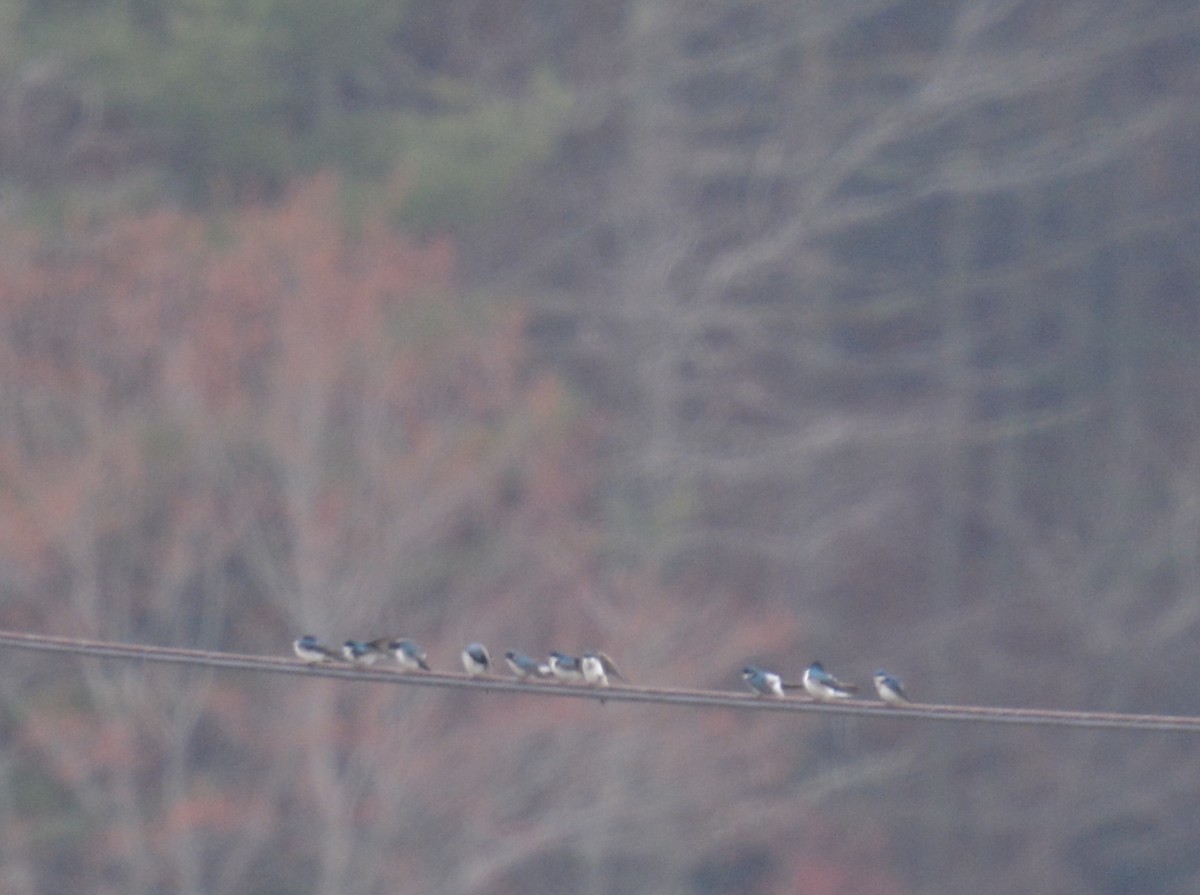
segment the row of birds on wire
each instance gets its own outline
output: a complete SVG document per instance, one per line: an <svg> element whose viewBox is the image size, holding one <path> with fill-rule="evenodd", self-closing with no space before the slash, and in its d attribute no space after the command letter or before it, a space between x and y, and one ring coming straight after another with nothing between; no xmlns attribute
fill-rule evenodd
<svg viewBox="0 0 1200 895"><path fill-rule="evenodd" d="M332 662L343 662L358 666L371 666L380 661L394 661L402 672L432 672L425 650L413 640L384 638L371 641L347 640L339 651L326 645L313 635L304 635L293 642L295 655L310 665ZM529 681L556 681L607 687L613 679L629 684L608 655L600 651L588 651L577 657L553 651L544 662L510 648L504 655L506 665L517 679ZM785 698L790 690L802 690L815 700L828 701L851 698L859 691L856 685L838 679L824 669L820 662L814 662L806 669L800 683L785 683L778 673L749 663L743 668L742 676L748 687L759 696ZM462 649L461 660L466 674L471 677L492 674L494 667L489 651L482 643L474 642ZM891 705L902 705L910 702L900 680L880 668L872 677L879 700Z"/></svg>

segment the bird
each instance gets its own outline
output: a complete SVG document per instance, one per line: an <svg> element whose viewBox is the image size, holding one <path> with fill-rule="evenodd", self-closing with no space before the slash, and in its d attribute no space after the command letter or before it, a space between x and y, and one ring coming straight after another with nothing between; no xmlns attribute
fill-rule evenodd
<svg viewBox="0 0 1200 895"><path fill-rule="evenodd" d="M391 640L387 645L388 650L394 655L402 670L411 671L419 669L425 671L430 671L425 650L417 643L408 639Z"/></svg>
<svg viewBox="0 0 1200 895"><path fill-rule="evenodd" d="M858 689L855 685L842 682L826 672L820 662L813 662L804 673L803 682L804 689L814 698L820 700L830 700L850 697Z"/></svg>
<svg viewBox="0 0 1200 895"><path fill-rule="evenodd" d="M554 677L562 681L577 682L584 678L579 659L559 652L553 652L549 655L548 664Z"/></svg>
<svg viewBox="0 0 1200 895"><path fill-rule="evenodd" d="M876 690L881 700L892 705L902 705L911 701L904 690L900 681L883 669L879 669L874 674L873 679Z"/></svg>
<svg viewBox="0 0 1200 895"><path fill-rule="evenodd" d="M387 651L371 643L351 639L346 641L342 648L343 657L353 664L369 666L387 655Z"/></svg>
<svg viewBox="0 0 1200 895"><path fill-rule="evenodd" d="M293 642L293 649L296 655L311 666L325 662L341 660L341 656L334 650L324 645L313 635L304 635Z"/></svg>
<svg viewBox="0 0 1200 895"><path fill-rule="evenodd" d="M615 677L623 682L628 683L611 658L605 653L598 651L588 651L583 654L579 662L580 672L587 683L600 686L609 686L609 676Z"/></svg>
<svg viewBox="0 0 1200 895"><path fill-rule="evenodd" d="M518 679L543 678L551 675L550 667L521 652L509 649L505 654L505 661Z"/></svg>
<svg viewBox="0 0 1200 895"><path fill-rule="evenodd" d="M463 650L461 657L464 668L469 677L474 677L488 672L490 667L490 657L485 645L474 641Z"/></svg>
<svg viewBox="0 0 1200 895"><path fill-rule="evenodd" d="M757 695L765 696L784 697L784 692L781 677L776 673L757 666L748 664L743 668L742 675L747 684Z"/></svg>

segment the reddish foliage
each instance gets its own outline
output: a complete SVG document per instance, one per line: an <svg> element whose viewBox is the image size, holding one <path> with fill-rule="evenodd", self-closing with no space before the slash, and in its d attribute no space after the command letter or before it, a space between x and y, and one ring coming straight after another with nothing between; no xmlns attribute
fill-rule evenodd
<svg viewBox="0 0 1200 895"><path fill-rule="evenodd" d="M554 378L528 374L523 359L524 311L517 302L486 302L454 291L454 248L447 242L411 244L378 219L348 224L337 212L338 184L317 178L278 207L245 208L218 222L169 211L73 227L55 239L16 234L0 260L0 325L7 425L0 441L0 547L11 575L20 569L26 625L122 640L280 650L300 628L327 632L331 622L421 638L440 667L453 666L462 632L444 629L444 618L471 616L481 636L513 636L517 619L547 604L559 607L514 644L531 650L554 632L581 635L570 605L593 586L599 540L583 509L594 489L593 428ZM233 834L246 823L286 814L279 854L304 854L309 822L407 825L414 805L457 805L433 784L462 766L487 773L487 744L455 736L465 717L509 706L474 702L465 716L454 701L382 687L291 686L277 699L269 683L223 677L209 683L158 673L123 675L86 666L86 710L31 715L20 734L41 771L113 813L134 785L151 831L111 822L88 838L81 868L138 859L137 836L167 867L182 836ZM389 856L398 866L419 867L437 824ZM435 599L404 583L410 566L433 568ZM156 779L183 762L189 767L186 787ZM375 784L366 793L345 787L368 766ZM406 761L379 763L380 750L403 752Z"/></svg>

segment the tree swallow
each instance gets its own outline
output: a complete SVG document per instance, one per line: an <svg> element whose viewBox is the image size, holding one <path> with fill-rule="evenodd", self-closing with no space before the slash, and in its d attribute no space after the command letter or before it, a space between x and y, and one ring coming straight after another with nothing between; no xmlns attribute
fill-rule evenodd
<svg viewBox="0 0 1200 895"><path fill-rule="evenodd" d="M551 670L548 665L539 662L527 655L514 650L508 650L505 654L506 663L516 676L521 679L536 678L544 678L551 675Z"/></svg>
<svg viewBox="0 0 1200 895"><path fill-rule="evenodd" d="M310 665L314 665L325 662L341 660L341 656L334 650L325 646L313 635L305 635L294 641L293 648L296 655Z"/></svg>
<svg viewBox="0 0 1200 895"><path fill-rule="evenodd" d="M386 650L380 649L374 645L360 641L348 641L342 644L342 655L347 662L352 662L356 665L372 665L387 656Z"/></svg>
<svg viewBox="0 0 1200 895"><path fill-rule="evenodd" d="M583 674L580 664L580 660L574 657L566 655L560 652L551 652L548 661L549 667L554 677L560 680L570 682L577 682L583 680Z"/></svg>
<svg viewBox="0 0 1200 895"><path fill-rule="evenodd" d="M808 693L816 699L824 701L850 697L858 689L856 685L841 682L824 670L820 662L813 662L811 666L806 670L803 679L803 686Z"/></svg>
<svg viewBox="0 0 1200 895"><path fill-rule="evenodd" d="M387 646L403 670L410 671L419 669L425 671L431 671L424 649L415 642L408 639L390 641Z"/></svg>
<svg viewBox="0 0 1200 895"><path fill-rule="evenodd" d="M879 668L875 673L873 678L876 690L881 700L892 705L901 705L911 702L899 680L884 670Z"/></svg>
<svg viewBox="0 0 1200 895"><path fill-rule="evenodd" d="M784 693L781 677L777 673L769 671L754 665L746 665L743 670L742 675L748 686L758 695L764 696L783 697Z"/></svg>
<svg viewBox="0 0 1200 895"><path fill-rule="evenodd" d="M343 657L348 661L356 665L370 666L381 658L385 658L387 654L386 650L372 644L351 639L346 641L342 648Z"/></svg>
<svg viewBox="0 0 1200 895"><path fill-rule="evenodd" d="M605 653L598 651L589 651L584 653L579 662L580 672L587 683L600 686L609 686L609 676L615 677L623 682L628 683L611 658Z"/></svg>
<svg viewBox="0 0 1200 895"><path fill-rule="evenodd" d="M462 663L467 674L471 677L487 673L490 667L490 657L485 646L477 642L473 642L464 649L461 655Z"/></svg>

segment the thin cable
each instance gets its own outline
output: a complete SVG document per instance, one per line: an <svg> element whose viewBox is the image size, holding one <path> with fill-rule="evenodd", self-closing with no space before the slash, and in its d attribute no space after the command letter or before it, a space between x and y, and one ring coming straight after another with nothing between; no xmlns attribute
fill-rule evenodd
<svg viewBox="0 0 1200 895"><path fill-rule="evenodd" d="M601 699L605 701L734 708L743 710L840 714L939 721L957 721L1109 729L1173 731L1200 733L1200 717L928 704L893 706L874 701L852 699L836 702L817 702L805 697L767 698L745 693L633 686L594 687L549 681L524 681L500 677L469 677L462 673L430 672L403 673L393 668L378 669L339 664L308 665L297 659L120 643L0 631L0 647L71 654L84 657L158 662L216 668L407 685L498 691L537 696Z"/></svg>

